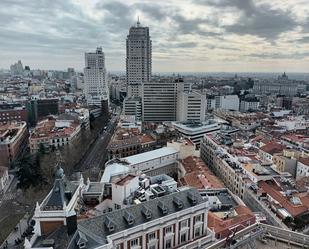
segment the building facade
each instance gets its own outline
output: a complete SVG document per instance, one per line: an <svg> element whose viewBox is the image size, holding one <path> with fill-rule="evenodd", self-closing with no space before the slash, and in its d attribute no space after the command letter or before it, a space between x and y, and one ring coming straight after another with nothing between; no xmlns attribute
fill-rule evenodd
<svg viewBox="0 0 309 249"><path fill-rule="evenodd" d="M149 82L151 78L152 68L152 42L150 38L149 31L149 27L141 27L139 20L136 25L131 27L129 31L126 42L126 79L128 87L128 97L137 96L141 96L141 84L145 82Z"/></svg>
<svg viewBox="0 0 309 249"><path fill-rule="evenodd" d="M13 123L9 123L2 125L0 125L0 166L2 166L9 167L13 161L17 159L22 153L26 148L28 145L28 137L29 135L26 122L11 122Z"/></svg>
<svg viewBox="0 0 309 249"><path fill-rule="evenodd" d="M163 196L147 202L123 209L120 209L110 213L80 222L77 231L72 239L72 243L80 248L87 248L88 238L95 238L95 245L91 248L112 249L133 249L137 248L154 249L193 248L204 247L212 242L214 239L213 233L207 227L208 202L200 196L197 190L190 188L190 189ZM99 229L94 229L95 224L101 224ZM80 246L81 242L84 247Z"/></svg>
<svg viewBox="0 0 309 249"><path fill-rule="evenodd" d="M101 47L98 47L95 53L85 53L85 57L84 80L84 91L88 105L92 105L101 106L103 100L107 100L109 97L107 82L106 75L105 60L105 56L103 52Z"/></svg>
<svg viewBox="0 0 309 249"><path fill-rule="evenodd" d="M191 91L189 92L181 92L178 94L177 101L177 118L176 116L177 121L189 121L202 122L205 120L206 106L206 96L198 92Z"/></svg>

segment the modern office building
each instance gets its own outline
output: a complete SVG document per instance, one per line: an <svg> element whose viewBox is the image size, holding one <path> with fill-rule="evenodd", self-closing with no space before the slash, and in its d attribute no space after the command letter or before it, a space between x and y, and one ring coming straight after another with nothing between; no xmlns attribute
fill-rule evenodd
<svg viewBox="0 0 309 249"><path fill-rule="evenodd" d="M206 120L208 121L200 122L194 122L190 121L186 122L173 122L173 124L176 130L185 138L190 139L198 148L204 136L204 135L208 134L213 133L220 130L221 126L221 124L214 120Z"/></svg>
<svg viewBox="0 0 309 249"><path fill-rule="evenodd" d="M139 121L142 117L142 101L140 97L134 97L130 98L126 98L123 103L123 109L124 115L134 115Z"/></svg>
<svg viewBox="0 0 309 249"><path fill-rule="evenodd" d="M177 118L176 116L177 121L189 121L202 122L205 120L206 106L206 95L204 95L198 92L192 91L188 91L190 92L181 92L178 94L177 103Z"/></svg>
<svg viewBox="0 0 309 249"><path fill-rule="evenodd" d="M126 42L126 79L128 87L128 97L135 96L141 96L141 85L145 82L149 82L151 78L152 66L152 42L150 38L149 31L149 27L142 27L139 20L136 25L131 27L129 31Z"/></svg>
<svg viewBox="0 0 309 249"><path fill-rule="evenodd" d="M98 47L94 53L85 53L85 57L84 80L84 91L88 105L92 105L101 106L103 100L108 100L109 96L106 76L105 57L101 47Z"/></svg>
<svg viewBox="0 0 309 249"><path fill-rule="evenodd" d="M149 82L143 83L142 88L142 94L143 92L142 101L142 111L143 121L157 122L172 121L176 121L177 105L177 101L178 93L190 90L190 84L178 80L170 81L163 80L161 81Z"/></svg>

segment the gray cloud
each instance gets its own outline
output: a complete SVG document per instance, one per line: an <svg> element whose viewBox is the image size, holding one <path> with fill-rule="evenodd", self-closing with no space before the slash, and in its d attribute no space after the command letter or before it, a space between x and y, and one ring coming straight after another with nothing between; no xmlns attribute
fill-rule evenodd
<svg viewBox="0 0 309 249"><path fill-rule="evenodd" d="M253 58L266 59L303 59L309 57L309 52L297 52L295 53L252 53L247 55L247 57Z"/></svg>
<svg viewBox="0 0 309 249"><path fill-rule="evenodd" d="M84 52L93 50L97 46L102 46L107 56L107 61L114 65L119 65L117 69L124 70L125 40L130 26L136 22L137 15L141 14L141 23L150 27L150 31L153 41L153 52L161 58L171 59L171 67L175 62L172 58L183 58L201 59L204 55L200 56L201 51L214 50L220 59L236 50L240 57L245 53L241 50L242 42L242 35L249 34L265 38L266 42L280 40L280 35L287 31L293 30L297 25L303 26L303 38L293 39L292 35L289 42L283 43L294 43L305 44L309 42L308 32L309 20L302 23L296 23L290 12L276 9L269 5L258 5L254 0L192 0L192 10L187 1L162 1L156 2L138 0L130 1L121 1L99 0L96 6L86 9L74 2L76 0L0 0L0 49L1 53L0 67L7 67L17 59L30 58L32 62L37 60L37 64L57 66L66 68L68 62L74 58L71 63L82 69ZM231 25L220 26L220 13L239 18L237 22ZM266 44L263 40L253 46L254 41L249 39L248 44L254 49ZM281 59L283 55L275 53L264 54L264 57ZM202 12L204 7L206 15L194 14L197 6ZM306 58L305 54L300 51L293 58ZM234 40L228 38L231 33L236 34ZM251 58L258 58L257 54L252 53Z"/></svg>
<svg viewBox="0 0 309 249"><path fill-rule="evenodd" d="M236 10L241 11L240 16L237 23L230 25L226 25L222 27L228 32L229 32L241 35L245 35L246 34L258 36L264 38L268 40L273 41L277 39L279 35L285 32L293 30L298 25L292 16L290 12L278 9L274 9L271 5L257 5L256 1L250 0L197 0L196 3L208 5L218 8L227 8Z"/></svg>

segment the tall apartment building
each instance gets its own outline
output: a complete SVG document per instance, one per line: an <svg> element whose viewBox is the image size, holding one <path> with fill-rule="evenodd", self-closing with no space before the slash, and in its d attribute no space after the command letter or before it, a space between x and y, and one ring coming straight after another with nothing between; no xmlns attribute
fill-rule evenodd
<svg viewBox="0 0 309 249"><path fill-rule="evenodd" d="M84 91L88 105L94 105L101 106L102 102L108 100L109 96L106 76L105 57L101 47L98 47L95 53L85 53L85 57L84 80Z"/></svg>
<svg viewBox="0 0 309 249"><path fill-rule="evenodd" d="M177 101L178 93L185 91L188 91L190 87L189 83L180 82L176 80L173 82L169 81L149 82L143 83L142 88L142 111L143 121L157 122L172 121L176 121L177 105Z"/></svg>
<svg viewBox="0 0 309 249"><path fill-rule="evenodd" d="M205 121L206 105L206 95L204 95L198 92L192 91L188 92L180 92L177 99L177 121L190 121L201 122Z"/></svg>
<svg viewBox="0 0 309 249"><path fill-rule="evenodd" d="M141 85L145 82L149 82L151 78L152 66L152 42L150 38L149 31L149 27L141 27L139 20L136 26L132 26L129 31L126 42L126 78L128 89L127 97L136 96L141 96Z"/></svg>

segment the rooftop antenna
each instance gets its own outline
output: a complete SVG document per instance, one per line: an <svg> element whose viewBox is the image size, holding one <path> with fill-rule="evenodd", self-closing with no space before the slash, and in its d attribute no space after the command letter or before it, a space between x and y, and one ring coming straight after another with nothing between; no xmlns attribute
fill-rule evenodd
<svg viewBox="0 0 309 249"><path fill-rule="evenodd" d="M137 18L137 27L139 27L140 26L139 15Z"/></svg>

